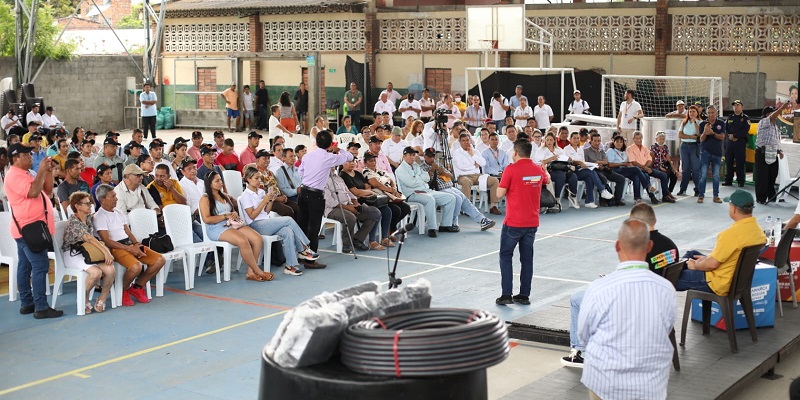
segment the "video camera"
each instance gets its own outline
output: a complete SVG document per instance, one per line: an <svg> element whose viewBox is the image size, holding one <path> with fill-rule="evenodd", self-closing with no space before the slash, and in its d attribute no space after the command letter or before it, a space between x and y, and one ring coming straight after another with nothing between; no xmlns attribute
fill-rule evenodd
<svg viewBox="0 0 800 400"><path fill-rule="evenodd" d="M446 124L448 121L448 115L452 115L452 110L440 108L436 108L433 112L433 116L435 120L438 124Z"/></svg>

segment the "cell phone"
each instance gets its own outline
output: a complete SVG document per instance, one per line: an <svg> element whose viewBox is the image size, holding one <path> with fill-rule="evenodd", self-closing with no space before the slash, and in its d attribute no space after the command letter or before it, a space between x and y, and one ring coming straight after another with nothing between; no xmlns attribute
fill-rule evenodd
<svg viewBox="0 0 800 400"><path fill-rule="evenodd" d="M145 246L142 244L141 243L139 247L141 252L145 252L146 246Z"/></svg>

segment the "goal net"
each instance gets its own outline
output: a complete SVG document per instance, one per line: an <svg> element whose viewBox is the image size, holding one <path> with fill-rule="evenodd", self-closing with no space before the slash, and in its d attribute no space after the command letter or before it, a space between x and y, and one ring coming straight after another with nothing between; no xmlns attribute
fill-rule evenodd
<svg viewBox="0 0 800 400"><path fill-rule="evenodd" d="M721 111L722 101L722 79L718 77L655 76L615 75L603 75L601 93L603 100L601 114L605 117L616 118L620 105L624 100L625 91L631 89L635 91L635 100L641 104L645 117L662 117L675 110L677 101L681 100L685 102L687 108L699 100L705 108L712 104Z"/></svg>

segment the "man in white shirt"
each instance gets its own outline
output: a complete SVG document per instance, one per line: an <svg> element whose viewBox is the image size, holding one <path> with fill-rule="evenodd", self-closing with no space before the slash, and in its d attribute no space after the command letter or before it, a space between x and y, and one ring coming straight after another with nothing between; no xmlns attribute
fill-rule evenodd
<svg viewBox="0 0 800 400"><path fill-rule="evenodd" d="M395 104L389 100L388 101L388 96L386 92L382 92L380 96L380 100L376 103L373 109L373 113L381 114L384 112L388 112L391 116L396 110Z"/></svg>
<svg viewBox="0 0 800 400"><path fill-rule="evenodd" d="M633 138L633 134L637 127L637 119L643 118L644 116L641 106L634 98L635 93L633 89L626 90L624 95L625 101L621 103L617 119L617 130L626 140L626 142L631 143Z"/></svg>
<svg viewBox="0 0 800 400"><path fill-rule="evenodd" d="M407 96L403 96L398 92L393 89L393 83L388 81L386 89L381 92L381 95L387 94L387 98L389 102L391 102L393 106L396 106L398 100L406 99Z"/></svg>
<svg viewBox="0 0 800 400"><path fill-rule="evenodd" d="M393 132L389 140L387 140L382 143L380 152L386 156L393 169L396 169L402 161L402 153L405 147L410 146L408 142L402 139L402 132Z"/></svg>
<svg viewBox="0 0 800 400"><path fill-rule="evenodd" d="M273 174L277 174L279 169L285 165L283 151L285 145L281 142L273 143L272 151L273 156L270 158L270 162L268 168Z"/></svg>
<svg viewBox="0 0 800 400"><path fill-rule="evenodd" d="M42 116L43 125L42 126L47 129L54 129L61 128L63 123L53 114L53 107L47 105L45 115Z"/></svg>
<svg viewBox="0 0 800 400"><path fill-rule="evenodd" d="M537 100L538 104L533 108L533 116L536 120L537 125L537 129L544 130L548 128L554 117L554 113L549 105L545 104L545 100L544 96L538 96Z"/></svg>
<svg viewBox="0 0 800 400"><path fill-rule="evenodd" d="M31 110L26 116L26 122L30 123L31 121L35 121L39 123L39 126L43 126L43 120L41 115L39 112L39 106L38 104L34 104Z"/></svg>
<svg viewBox="0 0 800 400"><path fill-rule="evenodd" d="M409 116L413 116L415 120L417 119L422 110L419 102L414 99L414 94L410 92L407 96L407 99L401 101L400 106L398 110L401 112L402 122L404 123Z"/></svg>
<svg viewBox="0 0 800 400"><path fill-rule="evenodd" d="M688 112L686 108L685 103L683 100L678 100L676 103L676 110L665 115L666 118L678 118L682 119L686 117L687 113Z"/></svg>
<svg viewBox="0 0 800 400"><path fill-rule="evenodd" d="M255 97L253 93L251 93L249 85L244 85L243 92L241 96L241 100L243 105L244 111L245 126L248 131L251 129L252 122L254 118L254 103Z"/></svg>
<svg viewBox="0 0 800 400"><path fill-rule="evenodd" d="M197 169L195 160L189 160L183 162L181 170L184 177L179 182L183 190L186 201L192 215L192 220L193 242L196 243L202 242L202 227L199 221L199 216L198 207L200 199L205 193L205 188L204 181L197 178Z"/></svg>
<svg viewBox="0 0 800 400"><path fill-rule="evenodd" d="M11 129L16 126L22 129L24 129L18 117L14 113L14 109L9 109L6 114L0 120L0 126L8 135Z"/></svg>
<svg viewBox="0 0 800 400"><path fill-rule="evenodd" d="M432 112L435 108L435 102L433 98L429 97L429 91L427 88L423 88L421 99L419 101L421 109L420 116L424 123L428 123L432 116Z"/></svg>
<svg viewBox="0 0 800 400"><path fill-rule="evenodd" d="M489 112L489 116L495 123L496 129L500 130L505 124L505 118L510 107L508 100L503 97L499 92L494 92L493 97L490 103Z"/></svg>
<svg viewBox="0 0 800 400"><path fill-rule="evenodd" d="M581 94L580 90L575 89L573 95L574 101L570 103L569 108L568 106L569 113L574 114L582 114L589 110L589 106L586 101L581 99Z"/></svg>
<svg viewBox="0 0 800 400"><path fill-rule="evenodd" d="M505 134L507 140L501 142L499 147L502 151L506 152L510 159L511 152L512 152L514 147L514 143L517 138L517 131L515 127L509 126L506 130L506 136Z"/></svg>
<svg viewBox="0 0 800 400"><path fill-rule="evenodd" d="M453 128L455 121L460 120L461 114L458 106L453 103L453 99L450 94L446 94L442 103L439 107L443 109L450 110L450 114L447 114L448 121L447 121L446 125L448 129Z"/></svg>
<svg viewBox="0 0 800 400"><path fill-rule="evenodd" d="M139 96L141 107L140 113L144 137L146 140L149 131L152 137L156 138L157 112L157 95L151 89L150 83L146 82L143 85L143 90Z"/></svg>
<svg viewBox="0 0 800 400"><path fill-rule="evenodd" d="M528 124L528 119L534 117L533 111L531 107L527 104L527 98L520 99L520 105L514 109L513 117L515 121L515 125L521 130Z"/></svg>
<svg viewBox="0 0 800 400"><path fill-rule="evenodd" d="M120 211L127 216L130 211L134 209L145 208L155 210L159 216L162 212L155 202L148 190L142 184L142 177L147 173L134 163L126 167L123 171L123 181L114 188L117 198L116 209ZM99 194L97 199L100 200Z"/></svg>
<svg viewBox="0 0 800 400"><path fill-rule="evenodd" d="M603 199L612 199L613 195L604 187L596 171L585 163L584 149L580 145L580 137L578 132L572 132L570 136L570 144L564 148L564 155L568 157L571 162L578 168L574 173L578 179L584 181L586 186L586 200L585 207L590 208L597 208L598 206L594 201L594 195L595 189L600 192Z"/></svg>
<svg viewBox="0 0 800 400"><path fill-rule="evenodd" d="M479 184L479 178L481 175L480 167L484 166L486 162L482 155L473 149L471 143L469 134L464 133L460 135L459 140L460 147L456 148L452 154L453 169L458 183L461 187L461 191L467 198L471 198L471 186ZM499 182L496 177L489 176L487 180L486 185L489 191L490 211L491 214L500 215L501 213L497 206L498 201L496 193Z"/></svg>

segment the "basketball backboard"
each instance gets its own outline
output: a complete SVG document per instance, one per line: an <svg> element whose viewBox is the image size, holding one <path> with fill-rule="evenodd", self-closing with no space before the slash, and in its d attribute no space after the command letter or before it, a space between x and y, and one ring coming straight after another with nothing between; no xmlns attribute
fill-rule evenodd
<svg viewBox="0 0 800 400"><path fill-rule="evenodd" d="M467 18L467 51L484 51L484 42L488 40L497 41L496 51L525 51L526 24L525 17L525 4L513 5L471 6L466 6Z"/></svg>

